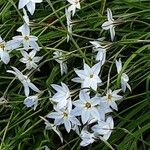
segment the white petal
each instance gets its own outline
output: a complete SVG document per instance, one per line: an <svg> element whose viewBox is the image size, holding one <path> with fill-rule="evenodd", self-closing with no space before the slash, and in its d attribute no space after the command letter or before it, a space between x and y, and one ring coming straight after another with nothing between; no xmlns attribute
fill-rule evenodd
<svg viewBox="0 0 150 150"><path fill-rule="evenodd" d="M111 130L112 129L114 128L114 122L112 117L110 116L109 115L106 121L109 125Z"/></svg>
<svg viewBox="0 0 150 150"><path fill-rule="evenodd" d="M2 61L6 64L8 64L10 60L10 56L9 56L8 52L4 51L2 52L0 52L0 56Z"/></svg>
<svg viewBox="0 0 150 150"><path fill-rule="evenodd" d="M40 3L44 0L30 0L36 3Z"/></svg>
<svg viewBox="0 0 150 150"><path fill-rule="evenodd" d="M131 87L127 82L127 86L131 93L132 89L131 91Z"/></svg>
<svg viewBox="0 0 150 150"><path fill-rule="evenodd" d="M86 75L87 76L88 76L92 74L93 74L92 70L85 62L84 65L84 71Z"/></svg>
<svg viewBox="0 0 150 150"><path fill-rule="evenodd" d="M130 81L129 80L129 78L127 74L123 73L121 77L121 79L125 81L126 82Z"/></svg>
<svg viewBox="0 0 150 150"><path fill-rule="evenodd" d="M101 63L96 63L98 64L95 64L92 68L93 73L97 75L100 73L101 65Z"/></svg>
<svg viewBox="0 0 150 150"><path fill-rule="evenodd" d="M40 92L40 91L34 84L30 82L29 84L28 82L29 87L34 91L36 92Z"/></svg>
<svg viewBox="0 0 150 150"><path fill-rule="evenodd" d="M95 91L97 90L97 83L94 79L91 83L90 87Z"/></svg>
<svg viewBox="0 0 150 150"><path fill-rule="evenodd" d="M102 137L106 140L108 140L111 134L111 132L109 132Z"/></svg>
<svg viewBox="0 0 150 150"><path fill-rule="evenodd" d="M25 9L23 7L23 11L24 15L23 18L26 24L29 26L29 18Z"/></svg>
<svg viewBox="0 0 150 150"><path fill-rule="evenodd" d="M102 28L105 30L107 30L111 28L112 28L112 22L107 21L102 24Z"/></svg>
<svg viewBox="0 0 150 150"><path fill-rule="evenodd" d="M80 121L75 117L71 117L70 120L73 124L77 125L81 125Z"/></svg>
<svg viewBox="0 0 150 150"><path fill-rule="evenodd" d="M127 82L126 82L123 80L121 80L121 87L123 92L127 91L126 90Z"/></svg>
<svg viewBox="0 0 150 150"><path fill-rule="evenodd" d="M71 80L71 81L79 83L82 83L83 81L81 78L77 77L76 77Z"/></svg>
<svg viewBox="0 0 150 150"><path fill-rule="evenodd" d="M22 31L21 32L23 36L29 36L30 34L30 28L29 27L25 22L22 27Z"/></svg>
<svg viewBox="0 0 150 150"><path fill-rule="evenodd" d="M85 110L83 110L81 116L82 123L84 124L89 120L90 116L90 115L89 111Z"/></svg>
<svg viewBox="0 0 150 150"><path fill-rule="evenodd" d="M96 108L92 108L91 113L92 117L98 120L100 119L100 115L97 109Z"/></svg>
<svg viewBox="0 0 150 150"><path fill-rule="evenodd" d="M19 0L19 3L18 8L21 9L30 1L28 0Z"/></svg>
<svg viewBox="0 0 150 150"><path fill-rule="evenodd" d="M7 42L6 41L6 45L5 49L7 50L11 50L16 49L20 46L21 42L15 40L11 40Z"/></svg>
<svg viewBox="0 0 150 150"><path fill-rule="evenodd" d="M68 133L69 133L71 129L71 125L70 120L69 122L68 120L64 122L65 128Z"/></svg>
<svg viewBox="0 0 150 150"><path fill-rule="evenodd" d="M119 74L122 68L122 64L121 59L120 57L118 61L116 59L116 65L118 75Z"/></svg>
<svg viewBox="0 0 150 150"><path fill-rule="evenodd" d="M29 58L29 56L27 52L23 50L24 51L21 51L22 56L27 59Z"/></svg>
<svg viewBox="0 0 150 150"><path fill-rule="evenodd" d="M74 69L74 70L78 76L82 79L84 79L88 76L84 73L86 72L83 70Z"/></svg>
<svg viewBox="0 0 150 150"><path fill-rule="evenodd" d="M52 112L50 113L45 117L50 118L54 119L59 118L59 114L56 112Z"/></svg>
<svg viewBox="0 0 150 150"><path fill-rule="evenodd" d="M17 76L19 77L23 77L25 76L21 73L23 72L21 72L16 68L12 66L11 68L15 71Z"/></svg>
<svg viewBox="0 0 150 150"><path fill-rule="evenodd" d="M37 51L33 50L29 53L29 54L31 58L35 58L33 57L35 56Z"/></svg>
<svg viewBox="0 0 150 150"><path fill-rule="evenodd" d="M110 103L111 107L117 111L118 111L118 109L117 104L113 101Z"/></svg>
<svg viewBox="0 0 150 150"><path fill-rule="evenodd" d="M76 5L76 8L80 9L81 8L80 3L79 1Z"/></svg>
<svg viewBox="0 0 150 150"><path fill-rule="evenodd" d="M79 96L79 97L82 102L86 102L86 101L90 100L90 96L84 91L80 91Z"/></svg>
<svg viewBox="0 0 150 150"><path fill-rule="evenodd" d="M74 16L76 9L75 5L72 5L68 7L68 11L71 12L72 12L72 16Z"/></svg>
<svg viewBox="0 0 150 150"><path fill-rule="evenodd" d="M29 91L30 93L29 89L29 85L28 87L27 83L24 82L24 84L23 82L25 96L28 97L29 95Z"/></svg>
<svg viewBox="0 0 150 150"><path fill-rule="evenodd" d="M31 1L27 4L27 8L31 15L33 15L35 10L35 3Z"/></svg>
<svg viewBox="0 0 150 150"><path fill-rule="evenodd" d="M78 107L75 107L71 112L72 115L75 116L80 116L82 111L82 108ZM73 104L74 104L74 103L73 102ZM76 106L76 105L75 104L75 106ZM80 105L79 104L79 106L80 106Z"/></svg>
<svg viewBox="0 0 150 150"><path fill-rule="evenodd" d="M113 41L115 37L115 27L113 25L110 29L111 40Z"/></svg>
<svg viewBox="0 0 150 150"><path fill-rule="evenodd" d="M38 44L36 43L38 42L33 41L29 41L29 44L34 50L39 51L40 49Z"/></svg>
<svg viewBox="0 0 150 150"><path fill-rule="evenodd" d="M58 92L62 94L63 96L64 94L66 91L60 86L56 84L51 84L51 85L53 88L54 89Z"/></svg>
<svg viewBox="0 0 150 150"><path fill-rule="evenodd" d="M100 47L101 47L100 43L97 41L90 41L90 42L96 49Z"/></svg>
<svg viewBox="0 0 150 150"><path fill-rule="evenodd" d="M4 42L3 41L2 37L0 35L0 43Z"/></svg>
<svg viewBox="0 0 150 150"><path fill-rule="evenodd" d="M107 8L107 15L108 21L113 21L112 13L111 9Z"/></svg>

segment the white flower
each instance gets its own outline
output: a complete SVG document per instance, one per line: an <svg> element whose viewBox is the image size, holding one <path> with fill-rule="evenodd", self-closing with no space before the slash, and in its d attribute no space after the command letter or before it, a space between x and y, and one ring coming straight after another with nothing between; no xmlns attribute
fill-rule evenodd
<svg viewBox="0 0 150 150"><path fill-rule="evenodd" d="M78 119L73 115L72 114L68 109L63 109L59 110L55 111L57 112L52 112L47 115L47 118L50 118L55 119L54 124L58 126L59 125L64 124L66 131L69 133L72 127L72 125L77 124L75 125L80 125L80 123Z"/></svg>
<svg viewBox="0 0 150 150"><path fill-rule="evenodd" d="M102 24L102 28L105 30L110 30L111 39L113 42L115 35L115 22L112 16L112 12L111 9L107 8L107 17L108 21L107 21Z"/></svg>
<svg viewBox="0 0 150 150"><path fill-rule="evenodd" d="M55 94L52 98L52 101L57 103L57 108L60 109L65 108L63 107L68 107L69 110L73 109L72 108L72 104L71 100L70 93L69 89L66 84L62 83L61 82L61 86L54 84L50 85L58 92L56 93Z"/></svg>
<svg viewBox="0 0 150 150"><path fill-rule="evenodd" d="M24 105L25 103L26 107L33 107L34 111L35 110L38 104L38 96L36 95L32 96L28 96L24 101Z"/></svg>
<svg viewBox="0 0 150 150"><path fill-rule="evenodd" d="M36 3L40 3L44 0L19 0L19 4L18 8L21 9L25 7L26 5L27 7L27 8L31 15L33 15L35 10L35 5Z"/></svg>
<svg viewBox="0 0 150 150"><path fill-rule="evenodd" d="M105 123L104 121L99 121L98 124L94 125L92 128L93 132L94 130L94 134L97 138L97 136L102 135L105 140L108 140L110 136L112 131L114 128L114 122L112 117L111 116L107 116L109 117L107 118Z"/></svg>
<svg viewBox="0 0 150 150"><path fill-rule="evenodd" d="M27 25L29 26L29 18L25 9L23 9L24 16L23 17L24 20Z"/></svg>
<svg viewBox="0 0 150 150"><path fill-rule="evenodd" d="M97 51L98 52L96 56L96 61L100 61L102 66L105 62L106 60L106 49L103 45L102 47L98 41L90 41L90 42L94 47L94 51Z"/></svg>
<svg viewBox="0 0 150 150"><path fill-rule="evenodd" d="M90 87L94 90L96 91L97 89L98 84L101 84L102 82L98 75L100 72L101 67L101 63L99 63L95 64L91 69L85 62L84 65L84 70L82 70L74 69L76 73L79 77L75 78L72 79L72 81L76 82L81 83L81 87L84 88L90 88Z"/></svg>
<svg viewBox="0 0 150 150"><path fill-rule="evenodd" d="M99 103L96 107L99 113L99 118L98 119L92 118L91 117L90 122L87 123L91 124L98 121L105 121L105 118L106 114L112 112L112 110L109 106L105 101L103 101L102 97L98 95L97 96L96 94L95 99L98 98L96 99L100 102Z"/></svg>
<svg viewBox="0 0 150 150"><path fill-rule="evenodd" d="M22 33L22 36L14 36L13 39L14 40L20 43L21 44L23 44L24 49L27 50L30 48L34 48L32 49L39 51L39 47L36 41L39 39L35 36L30 35L30 31L29 27L25 22L22 27L21 25L21 27L17 30Z"/></svg>
<svg viewBox="0 0 150 150"><path fill-rule="evenodd" d="M30 92L29 89L30 87L33 91L37 92L41 92L40 91L33 83L32 84L29 78L28 77L28 76L22 74L22 72L20 72L17 68L13 67L11 68L15 71L9 70L6 71L9 73L11 73L15 75L20 81L23 85L24 87L24 92L26 97L28 97Z"/></svg>
<svg viewBox="0 0 150 150"><path fill-rule="evenodd" d="M68 9L65 9L65 13L67 21L67 30L69 34L68 34L67 35L67 42L69 42L70 37L69 33L70 34L72 34L72 23L71 16L71 12L68 11Z"/></svg>
<svg viewBox="0 0 150 150"><path fill-rule="evenodd" d="M74 16L76 9L80 9L81 8L80 4L80 0L66 0L72 5L68 7L68 11L72 12L72 16Z"/></svg>
<svg viewBox="0 0 150 150"><path fill-rule="evenodd" d="M96 137L95 138L94 134L89 132L84 128L81 132L80 136L82 140L80 144L80 146L84 146L82 147L88 146L88 145L93 143L94 142Z"/></svg>
<svg viewBox="0 0 150 150"><path fill-rule="evenodd" d="M21 53L23 56L24 57L20 59L21 62L26 64L26 68L30 70L30 69L34 68L35 69L39 66L35 63L37 63L43 58L41 57L35 57L36 51L34 50L32 51L28 54L27 52L23 51L21 51Z"/></svg>
<svg viewBox="0 0 150 150"><path fill-rule="evenodd" d="M123 98L122 96L118 95L118 94L121 90L122 89L116 90L115 89L112 93L112 91L110 88L107 92L106 97L105 95L102 99L106 104L107 102L107 105L112 107L113 109L118 110L117 104L114 102L117 101Z"/></svg>
<svg viewBox="0 0 150 150"><path fill-rule="evenodd" d="M61 75L65 74L63 73L67 74L67 69L68 71L67 64L66 65L65 61L63 57L63 53L58 51L57 51L52 54L54 54L53 58L55 58L55 59L60 65Z"/></svg>
<svg viewBox="0 0 150 150"><path fill-rule="evenodd" d="M79 100L73 102L73 105L77 106L74 108L73 113L76 116L80 116L81 114L81 119L83 124L88 123L86 122L90 121L91 118L93 118L97 120L99 120L100 116L100 115L96 106L100 103L99 102L97 98L96 97L90 98L90 97L85 91L81 91L79 95Z"/></svg>
<svg viewBox="0 0 150 150"><path fill-rule="evenodd" d="M5 43L0 36L0 57L2 61L6 64L8 64L10 60L10 57L8 52L6 48L5 47L6 44Z"/></svg>
<svg viewBox="0 0 150 150"><path fill-rule="evenodd" d="M121 87L123 92L127 91L126 90L126 86L131 92L131 88L129 84L128 85L129 78L127 74L123 73L121 76ZM120 57L118 62L116 59L117 74L118 73L119 74L122 68L122 63Z"/></svg>
<svg viewBox="0 0 150 150"><path fill-rule="evenodd" d="M9 54L10 50L12 50L18 48L20 44L19 44L12 40L7 42L6 42L3 40L2 39L0 35L0 57L2 61L6 64L8 64L10 60L10 58Z"/></svg>

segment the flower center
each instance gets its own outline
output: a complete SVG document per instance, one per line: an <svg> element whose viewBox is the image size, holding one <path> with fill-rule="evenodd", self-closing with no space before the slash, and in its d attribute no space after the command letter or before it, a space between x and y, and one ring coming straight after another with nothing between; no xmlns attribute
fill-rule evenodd
<svg viewBox="0 0 150 150"><path fill-rule="evenodd" d="M0 48L3 49L5 48L5 45L4 44L0 44Z"/></svg>
<svg viewBox="0 0 150 150"><path fill-rule="evenodd" d="M68 113L64 112L63 113L63 117L66 118L68 117Z"/></svg>
<svg viewBox="0 0 150 150"><path fill-rule="evenodd" d="M93 78L94 75L92 74L91 73L90 78Z"/></svg>
<svg viewBox="0 0 150 150"><path fill-rule="evenodd" d="M25 40L29 40L29 37L27 36L24 37Z"/></svg>
<svg viewBox="0 0 150 150"><path fill-rule="evenodd" d="M111 101L112 99L112 95L110 94L108 94L108 100Z"/></svg>
<svg viewBox="0 0 150 150"><path fill-rule="evenodd" d="M89 109L90 107L91 109L91 105L88 101L85 105L85 107Z"/></svg>
<svg viewBox="0 0 150 150"><path fill-rule="evenodd" d="M27 59L30 61L32 61L32 58L30 57Z"/></svg>

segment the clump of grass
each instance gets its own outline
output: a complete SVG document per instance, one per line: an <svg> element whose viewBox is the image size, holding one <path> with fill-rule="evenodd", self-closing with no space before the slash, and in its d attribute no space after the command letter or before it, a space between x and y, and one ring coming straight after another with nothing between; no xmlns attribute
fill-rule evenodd
<svg viewBox="0 0 150 150"><path fill-rule="evenodd" d="M130 84L132 88L132 94L128 91L119 105L119 111L112 113L115 123L115 128L110 138L107 143L100 141L89 146L88 149L97 150L111 148L121 150L128 149L132 150L141 149L145 150L149 148L150 144L149 132L150 130L150 114L149 110L150 106L149 99L150 61L150 13L149 2L146 0L141 1L135 0L116 0L110 1L100 0L86 0L81 2L82 6L82 9L77 11L77 14L74 16L73 31L72 37L69 43L66 42L66 36L67 32L66 27L66 20L64 12L68 4L66 1L52 0L46 0L37 7L34 17L31 16L31 33L39 38L38 42L42 50L38 53L45 58L43 60L39 65L40 71L34 70L31 74L32 81L41 89L47 89L52 91L50 84L64 82L69 83L70 87L81 88L77 85L70 81L75 75L72 68L82 67L83 58L89 65L95 64L94 54L91 45L89 41L95 40L101 37L106 37L104 43L112 45L107 52L107 59L105 67L102 71L103 76L102 80L107 82L107 73L111 66L110 79L111 83L114 87L119 88L120 82L120 76L116 79L115 59L121 57L124 65L123 66L122 72L126 71L130 78ZM37 108L35 111L22 105L25 98L23 95L23 88L20 83L7 73L5 71L15 64L15 67L23 71L24 67L19 63L20 55L18 51L12 51L11 61L7 66L0 62L0 98L5 93L5 99L0 99L0 141L1 139L0 149L5 150L17 149L22 150L26 149L37 150L44 149L46 144L51 149L80 149L80 140L74 133L68 134L62 130L63 132L64 141L63 146L57 139L58 137L51 131L46 131L43 120L38 116L46 116L52 109L52 105L49 99L49 93L44 91L40 100ZM8 1L0 0L0 35L7 41L17 34L16 29L21 26L23 21L22 14L17 7L18 1L9 0ZM115 19L119 20L121 24L115 28L116 32L115 42L111 42L109 32L102 30L101 26L104 21L106 21L106 9L111 7ZM68 73L62 77L60 74L60 68L56 61L52 58L55 51L60 51L64 53L66 57L68 66Z"/></svg>

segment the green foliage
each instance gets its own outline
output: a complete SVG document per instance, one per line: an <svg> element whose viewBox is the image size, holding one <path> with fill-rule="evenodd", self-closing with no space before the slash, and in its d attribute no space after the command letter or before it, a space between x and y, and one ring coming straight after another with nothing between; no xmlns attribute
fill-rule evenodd
<svg viewBox="0 0 150 150"><path fill-rule="evenodd" d="M42 48L40 54L45 57L39 66L41 71L30 72L32 80L41 89L50 90L50 84L55 83L59 83L62 81L66 83L70 82L71 85L80 88L69 80L75 76L72 68L81 67L83 59L89 64L95 64L94 55L89 41L97 39L97 38L106 37L104 42L111 45L107 52L107 61L102 74L102 81L104 81L104 86L106 86L107 76L107 72L110 68L111 64L113 64L110 76L111 86L119 87L120 83L120 76L116 78L116 71L114 62L116 57L121 57L124 63L122 72L126 72L129 76L132 89L132 93L128 92L120 103L119 106L119 112L114 112L113 116L115 120L115 129L107 143L100 141L90 146L89 145L89 150L105 150L110 149L110 146L117 150L147 150L150 146L150 93L149 89L150 75L150 7L148 0L85 0L81 2L82 9L77 11L77 13L74 18L73 33L71 42L67 43L66 38L67 31L66 28L66 21L64 12L64 8L68 6L66 0L45 0L44 2L38 5L34 17L31 16L31 23L30 25L32 34L39 37L39 44ZM56 134L51 131L46 131L44 123L39 116L44 116L52 110L52 106L50 101L48 92L46 90L43 94L36 111L26 108L23 104L23 88L21 84L7 73L5 71L15 64L15 66L21 70L23 70L23 66L19 64L19 58L17 53L13 52L11 62L6 66L0 62L0 97L5 95L5 100L0 101L0 150L42 150L44 145L46 145L53 150L57 149L60 150L73 150L80 149L79 140L75 134L68 135L62 128L65 143L61 144ZM10 40L13 36L17 35L16 29L22 25L22 11L17 9L18 2L15 0L0 0L0 35L6 40ZM106 42L110 40L110 36L108 31L103 31L101 27L102 23L106 20L106 8L111 8L114 15L114 19L120 20L121 24L115 28L116 32L116 37L115 42ZM59 68L56 62L52 58L53 52L57 50L64 52L67 58L69 69L68 74L62 77L60 75Z"/></svg>

